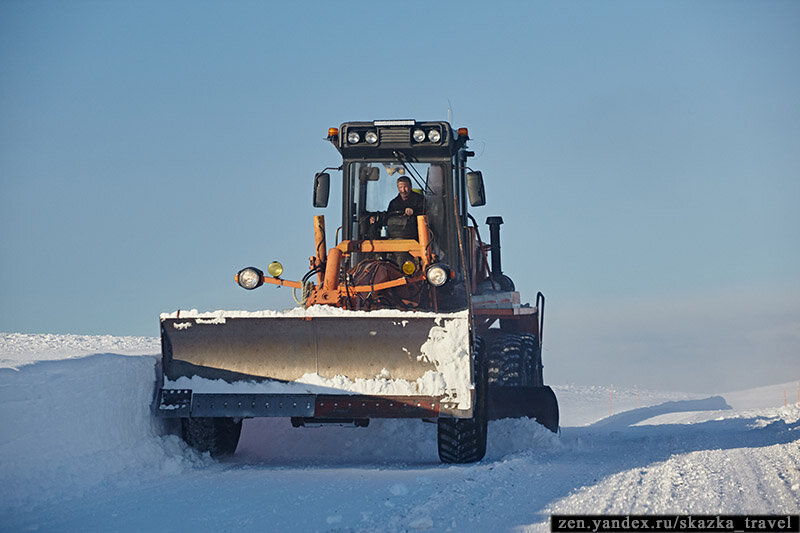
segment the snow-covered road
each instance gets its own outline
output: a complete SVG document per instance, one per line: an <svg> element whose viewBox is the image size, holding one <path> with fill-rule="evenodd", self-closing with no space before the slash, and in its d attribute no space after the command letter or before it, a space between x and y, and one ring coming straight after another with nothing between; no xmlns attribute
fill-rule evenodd
<svg viewBox="0 0 800 533"><path fill-rule="evenodd" d="M192 451L150 416L157 339L0 334L0 461L0 527L3 531L142 530L191 531L548 531L552 513L713 513L797 514L800 510L800 406L796 405L798 375L789 383L716 396L625 390L611 392L607 387L554 386L562 410L562 433L557 436L526 419L491 422L487 458L475 465L448 466L437 463L435 426L417 421L374 420L368 428L291 428L287 419L246 420L237 455L220 463Z"/></svg>

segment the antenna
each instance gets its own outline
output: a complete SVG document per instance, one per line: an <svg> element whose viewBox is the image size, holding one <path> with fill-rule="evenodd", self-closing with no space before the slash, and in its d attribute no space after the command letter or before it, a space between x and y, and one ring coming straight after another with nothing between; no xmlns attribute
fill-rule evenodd
<svg viewBox="0 0 800 533"><path fill-rule="evenodd" d="M448 112L447 119L448 123L452 125L452 116L453 114L452 109L452 105L448 97Z"/></svg>

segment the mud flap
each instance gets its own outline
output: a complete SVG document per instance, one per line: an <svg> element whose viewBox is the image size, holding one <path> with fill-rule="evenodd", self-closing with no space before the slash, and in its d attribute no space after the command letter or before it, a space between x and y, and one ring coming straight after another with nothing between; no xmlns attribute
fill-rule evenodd
<svg viewBox="0 0 800 533"><path fill-rule="evenodd" d="M515 387L509 386L489 385L488 408L488 416L490 421L505 418L519 418L526 417L534 419L553 432L558 432L559 417L558 404L554 393L549 386L519 386Z"/></svg>

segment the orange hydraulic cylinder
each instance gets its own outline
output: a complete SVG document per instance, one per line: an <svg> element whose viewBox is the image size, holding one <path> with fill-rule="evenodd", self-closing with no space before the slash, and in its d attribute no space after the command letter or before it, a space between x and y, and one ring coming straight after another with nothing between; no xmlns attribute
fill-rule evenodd
<svg viewBox="0 0 800 533"><path fill-rule="evenodd" d="M334 290L338 288L340 266L342 257L342 252L337 248L332 248L328 253L324 282L324 290Z"/></svg>
<svg viewBox="0 0 800 533"><path fill-rule="evenodd" d="M314 218L314 232L315 248L316 266L323 265L327 262L325 227L324 215L316 215ZM323 273L320 271L317 276L318 284L323 284Z"/></svg>
<svg viewBox="0 0 800 533"><path fill-rule="evenodd" d="M427 218L425 215L418 215L418 237L421 250L423 253L422 259L423 263L423 268L429 264L431 256L430 251L430 236Z"/></svg>
<svg viewBox="0 0 800 533"><path fill-rule="evenodd" d="M325 223L323 215L315 215L314 220L315 255L319 264L322 264L326 262L326 250Z"/></svg>

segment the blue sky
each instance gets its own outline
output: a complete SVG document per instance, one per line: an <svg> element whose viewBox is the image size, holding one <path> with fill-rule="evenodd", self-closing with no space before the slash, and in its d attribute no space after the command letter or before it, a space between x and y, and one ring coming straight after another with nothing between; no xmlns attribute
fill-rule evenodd
<svg viewBox="0 0 800 533"><path fill-rule="evenodd" d="M454 127L468 126L476 156L470 165L484 172L489 205L473 211L479 222L492 215L503 215L503 266L528 301L541 289L548 297L546 361L551 382L610 382L703 389L800 378L800 76L800 2L318 2L278 4L263 2L28 2L0 0L0 332L158 335L158 313L183 308L283 309L293 306L290 290L268 288L246 293L232 282L238 268L281 259L289 279L302 277L313 249L311 185L315 171L338 164L337 153L322 137L343 121L388 118L446 119L450 108ZM327 209L328 228L336 227L335 210Z"/></svg>

